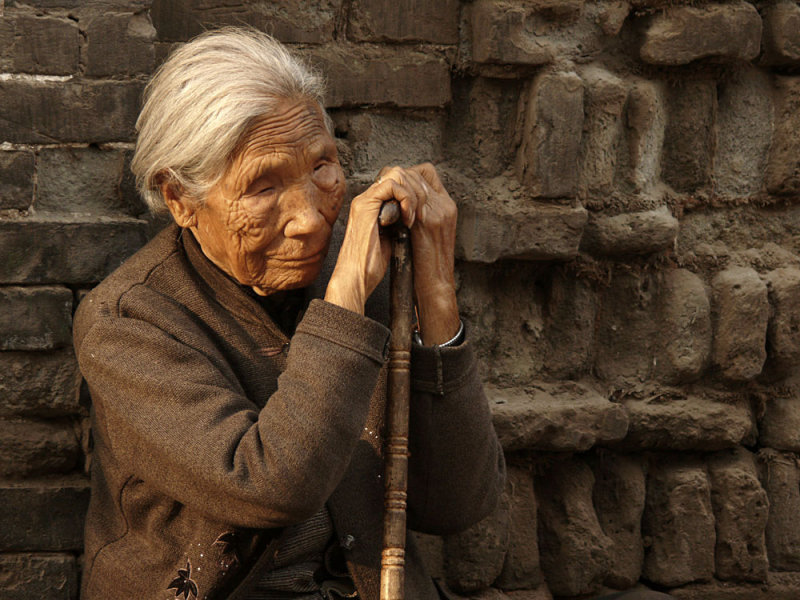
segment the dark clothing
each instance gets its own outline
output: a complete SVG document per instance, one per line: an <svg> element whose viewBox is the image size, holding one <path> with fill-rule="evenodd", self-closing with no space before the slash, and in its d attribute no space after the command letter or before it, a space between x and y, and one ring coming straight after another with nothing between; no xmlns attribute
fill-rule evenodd
<svg viewBox="0 0 800 600"><path fill-rule="evenodd" d="M256 301L206 259L189 234L184 245L178 227L169 227L84 298L76 314L74 332L76 354L93 398L93 436L92 497L87 517L83 598L173 599L184 589L188 598L240 598L241 582L255 580L274 556L282 530L313 517L327 502L336 535L355 540L345 552L348 568L363 600L378 599L382 520L381 448L385 400L388 329L380 323L317 299L310 302L290 341ZM463 529L493 511L504 482L504 464L468 341L457 348L415 348L412 354L412 389L408 527L439 535ZM421 600L438 597L409 536L406 581L407 597ZM385 319L380 305L372 316Z"/></svg>

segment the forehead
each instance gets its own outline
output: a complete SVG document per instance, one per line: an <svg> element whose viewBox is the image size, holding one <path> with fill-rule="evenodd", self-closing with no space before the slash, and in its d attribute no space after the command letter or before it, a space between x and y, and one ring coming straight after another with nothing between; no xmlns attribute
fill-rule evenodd
<svg viewBox="0 0 800 600"><path fill-rule="evenodd" d="M285 100L280 102L271 114L257 118L243 138L238 150L238 157L245 159L272 153L290 152L314 144L323 144L330 138L321 109L315 103L305 100Z"/></svg>

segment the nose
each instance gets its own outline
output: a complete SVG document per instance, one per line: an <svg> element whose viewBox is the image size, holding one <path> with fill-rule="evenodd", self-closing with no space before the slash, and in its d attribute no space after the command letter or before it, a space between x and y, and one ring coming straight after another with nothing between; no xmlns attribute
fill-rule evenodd
<svg viewBox="0 0 800 600"><path fill-rule="evenodd" d="M288 204L291 214L284 229L284 236L289 237L301 237L316 233L322 229L327 222L320 210L321 203L314 185L304 185L292 190L292 198Z"/></svg>

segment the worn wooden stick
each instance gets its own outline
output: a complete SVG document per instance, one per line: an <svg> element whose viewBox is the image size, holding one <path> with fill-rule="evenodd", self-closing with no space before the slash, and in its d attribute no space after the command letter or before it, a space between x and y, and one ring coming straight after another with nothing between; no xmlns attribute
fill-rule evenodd
<svg viewBox="0 0 800 600"><path fill-rule="evenodd" d="M382 563L381 570L380 600L405 600L404 581L406 526L410 381L410 354L414 321L413 302L413 282L410 237L409 229L400 222L400 210L397 202L388 202L382 207L378 222L381 226L394 228L392 243L390 308L391 328L392 333L389 352L388 377L388 400L386 412L387 433L385 446L384 479L385 484Z"/></svg>

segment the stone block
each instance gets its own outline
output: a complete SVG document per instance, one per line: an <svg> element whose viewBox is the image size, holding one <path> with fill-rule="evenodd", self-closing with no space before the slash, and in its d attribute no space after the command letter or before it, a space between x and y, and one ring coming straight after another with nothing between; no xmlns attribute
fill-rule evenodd
<svg viewBox="0 0 800 600"><path fill-rule="evenodd" d="M60 82L17 80L5 80L0 88L0 120L5 124L0 136L0 143L5 142L24 144L50 144L62 142L81 142L94 143L116 141L129 141L134 139L134 124L139 111L142 83L138 81L87 81L75 80Z"/></svg>
<svg viewBox="0 0 800 600"><path fill-rule="evenodd" d="M89 480L79 476L72 476L61 479L30 479L20 482L0 481L0 506L5 507L0 513L0 548L4 552L37 551L55 552L82 551L84 520L90 493Z"/></svg>
<svg viewBox="0 0 800 600"><path fill-rule="evenodd" d="M728 582L722 582L716 581L708 583L691 584L677 589L670 590L670 594L679 600L796 600L800 584L800 573L789 573L769 572L766 583L752 584L739 583L734 585Z"/></svg>
<svg viewBox="0 0 800 600"><path fill-rule="evenodd" d="M771 397L766 402L765 412L759 423L759 444L764 447L785 451L800 452L800 397Z"/></svg>
<svg viewBox="0 0 800 600"><path fill-rule="evenodd" d="M775 269L766 274L766 278L771 312L768 324L767 335L767 353L770 367L781 373L786 373L795 368L800 360L800 269L793 267Z"/></svg>
<svg viewBox="0 0 800 600"><path fill-rule="evenodd" d="M14 553L2 553L0 557L0 591L4 600L30 600L34 599L63 600L73 600L78 597L79 590L78 577L78 566L76 557L69 554L44 553L38 554Z"/></svg>
<svg viewBox="0 0 800 600"><path fill-rule="evenodd" d="M721 57L749 61L759 56L762 27L760 15L752 4L740 0L724 4L711 3L701 6L672 6L652 17L645 29L640 54L644 62L660 65L684 65L698 59L709 57Z"/></svg>
<svg viewBox="0 0 800 600"><path fill-rule="evenodd" d="M494 513L462 532L444 537L445 572L447 585L457 591L471 593L487 587L500 575L508 547L510 521L508 496L503 495Z"/></svg>
<svg viewBox="0 0 800 600"><path fill-rule="evenodd" d="M709 458L708 467L711 484L711 497L716 527L715 574L718 579L738 581L766 581L768 568L765 540L765 532L769 510L767 495L759 481L754 456L741 447L733 451L715 454Z"/></svg>
<svg viewBox="0 0 800 600"><path fill-rule="evenodd" d="M90 221L83 221L75 219L38 218L0 222L0 255L5 257L0 263L0 283L43 283L56 281L71 284L82 284L99 282L146 242L146 221L129 218L108 218Z"/></svg>
<svg viewBox="0 0 800 600"><path fill-rule="evenodd" d="M715 529L709 481L705 468L688 460L678 461L672 458L651 465L648 476L646 504L642 524L646 550L643 574L648 581L668 587L674 587L696 581L711 581L714 571Z"/></svg>
<svg viewBox="0 0 800 600"><path fill-rule="evenodd" d="M498 197L490 191L477 190L477 202L459 205L458 232L456 243L456 257L475 262L490 263L503 259L540 260L570 260L576 256L587 215L586 210L581 207L568 207L531 202L508 204L494 204L488 201L482 201L481 196Z"/></svg>
<svg viewBox="0 0 800 600"><path fill-rule="evenodd" d="M641 534L641 522L646 496L646 476L642 457L600 451L590 462L595 480L593 495L594 505L601 528L610 541L609 552L610 565L604 580L605 585L618 589L627 589L637 584L641 574L644 556L644 547Z"/></svg>
<svg viewBox="0 0 800 600"><path fill-rule="evenodd" d="M626 111L627 125L627 136L629 173L628 177L636 191L648 191L660 182L661 160L667 119L666 96L663 84L649 81L636 81L631 87Z"/></svg>
<svg viewBox="0 0 800 600"><path fill-rule="evenodd" d="M148 74L153 71L155 64L154 41L156 37L156 32L147 13L131 14L116 14L105 13L95 16L87 25L87 54L86 75L100 77L108 76Z"/></svg>
<svg viewBox="0 0 800 600"><path fill-rule="evenodd" d="M769 500L769 512L765 535L770 571L800 571L800 528L797 517L800 512L800 473L796 455L778 452L772 449L763 449L758 452L760 478Z"/></svg>
<svg viewBox="0 0 800 600"><path fill-rule="evenodd" d="M590 468L584 463L574 458L553 461L534 481L538 501L540 562L549 588L555 596L576 596L596 592L609 568L612 543L602 530L592 500L594 477Z"/></svg>
<svg viewBox="0 0 800 600"><path fill-rule="evenodd" d="M73 302L72 292L68 288L59 286L21 287L9 286L0 288L0 304L4 309L0 318L0 350L48 350L70 345L71 340L71 321Z"/></svg>
<svg viewBox="0 0 800 600"><path fill-rule="evenodd" d="M523 98L527 105L524 109L524 121L520 146L515 163L517 178L537 196L552 198L573 197L577 191L578 177L578 160L581 144L584 116L584 88L582 80L574 73L548 73L540 74L535 78L528 92Z"/></svg>
<svg viewBox="0 0 800 600"><path fill-rule="evenodd" d="M7 209L28 210L33 199L33 185L34 157L33 153L26 151L6 151L0 153L0 209Z"/></svg>
<svg viewBox="0 0 800 600"><path fill-rule="evenodd" d="M77 72L79 65L79 46L81 37L77 23L66 18L20 14L15 19L14 71L37 74L63 75Z"/></svg>
<svg viewBox="0 0 800 600"><path fill-rule="evenodd" d="M773 93L775 98L775 127L773 135L773 143L770 150L766 172L766 184L768 192L775 194L796 195L800 190L800 138L796 135L800 127L800 76L789 77L775 76Z"/></svg>
<svg viewBox="0 0 800 600"><path fill-rule="evenodd" d="M80 452L79 444L72 423L66 420L48 421L25 419L0 420L0 478L18 478L71 472L77 465Z"/></svg>
<svg viewBox="0 0 800 600"><path fill-rule="evenodd" d="M583 452L597 444L618 441L624 438L628 429L627 415L623 407L608 400L589 388L574 382L563 382L556 384L538 383L527 388L501 388L488 385L484 388L492 410L494 426L501 444L506 451L531 450Z"/></svg>
<svg viewBox="0 0 800 600"><path fill-rule="evenodd" d="M709 80L688 80L675 87L669 89L667 96L667 109L668 115L665 132L661 171L661 178L676 190L682 192L691 192L710 185L713 171L713 156L716 140L715 123L717 108L717 82Z"/></svg>
<svg viewBox="0 0 800 600"><path fill-rule="evenodd" d="M794 0L779 0L764 7L763 12L763 53L761 62L768 65L790 66L800 64L800 7Z"/></svg>
<svg viewBox="0 0 800 600"><path fill-rule="evenodd" d="M124 154L122 150L103 150L90 148L60 148L40 149L37 172L37 192L34 207L38 213L70 214L87 216L124 214L130 211L130 207L125 205L120 192L120 182L123 176Z"/></svg>
<svg viewBox="0 0 800 600"><path fill-rule="evenodd" d="M631 4L626 0L613 0L600 6L599 23L604 34L608 36L615 36L619 34L625 21L631 12Z"/></svg>
<svg viewBox="0 0 800 600"><path fill-rule="evenodd" d="M584 249L593 253L603 255L617 255L648 254L672 248L676 240L679 224L665 205L657 209L613 216L599 216L589 220L581 244Z"/></svg>
<svg viewBox="0 0 800 600"><path fill-rule="evenodd" d="M408 42L413 41L446 44L457 44L459 40L458 26L459 22L459 0L442 0L438 2L429 2L422 0L402 0L390 2L386 0L356 0L350 7L348 33L350 39L363 42Z"/></svg>
<svg viewBox="0 0 800 600"><path fill-rule="evenodd" d="M771 85L768 75L748 65L723 82L718 89L717 145L714 163L714 182L718 193L729 196L740 197L756 194L762 190L764 183L764 174L771 144L774 121L773 101L769 92Z"/></svg>
<svg viewBox="0 0 800 600"><path fill-rule="evenodd" d="M549 589L546 584L542 584L535 589L527 590L511 591L506 594L504 599L513 600L553 600L553 597Z"/></svg>
<svg viewBox="0 0 800 600"><path fill-rule="evenodd" d="M504 591L523 589L535 589L543 583L543 577L539 564L539 554L537 534L537 504L533 486L532 474L528 468L509 466L507 473L507 486L510 509L510 533L508 549L502 571L496 583Z"/></svg>
<svg viewBox="0 0 800 600"><path fill-rule="evenodd" d="M320 43L333 39L337 16L341 8L342 0L323 0L311 3L282 0L268 2L244 3L239 0L186 0L179 2L168 0L153 0L150 14L160 41L179 42L188 40L204 31L230 25L237 26L248 25L271 34L284 43Z"/></svg>
<svg viewBox="0 0 800 600"><path fill-rule="evenodd" d="M685 269L672 269L664 273L660 291L662 311L661 338L663 342L661 352L657 353L657 372L661 380L673 384L684 383L695 379L700 376L709 363L712 340L711 307L704 283L697 275Z"/></svg>
<svg viewBox="0 0 800 600"><path fill-rule="evenodd" d="M0 417L27 416L55 417L79 414L82 410L79 403L78 390L80 383L80 376L72 348L50 353L38 352L0 352Z"/></svg>
<svg viewBox="0 0 800 600"><path fill-rule="evenodd" d="M641 400L629 398L623 401L629 420L628 434L624 441L625 448L676 450L718 450L733 447L753 435L754 419L749 402L741 397L717 398L710 394L697 396L663 392Z"/></svg>
<svg viewBox="0 0 800 600"><path fill-rule="evenodd" d="M612 73L599 67L592 66L582 70L580 74L585 86L584 109L586 114L580 159L581 175L580 187L586 190L590 196L610 193L614 188L621 142L624 136L624 110L628 95L628 86L624 81Z"/></svg>
<svg viewBox="0 0 800 600"><path fill-rule="evenodd" d="M384 105L402 107L440 107L449 103L451 99L449 64L442 56L429 52L425 53L417 51L367 47L348 47L340 45L321 47L314 46L304 50L303 55L321 70L328 82L328 91L326 95L326 107L341 107L367 105Z"/></svg>
<svg viewBox="0 0 800 600"><path fill-rule="evenodd" d="M475 62L487 64L540 65L551 62L554 56L554 47L546 38L538 36L525 27L532 11L531 7L505 1L489 0L479 0L471 6L472 57Z"/></svg>
<svg viewBox="0 0 800 600"><path fill-rule="evenodd" d="M714 327L713 360L725 378L736 381L746 381L754 378L761 373L766 357L766 338L769 310L768 294L766 285L754 270L746 267L733 267L720 272L712 282L714 297L713 309L714 317Z"/></svg>

